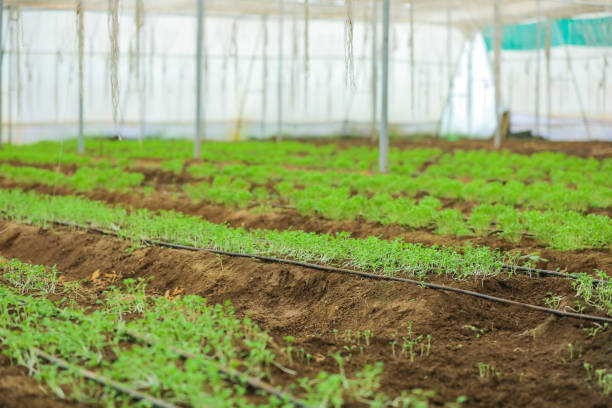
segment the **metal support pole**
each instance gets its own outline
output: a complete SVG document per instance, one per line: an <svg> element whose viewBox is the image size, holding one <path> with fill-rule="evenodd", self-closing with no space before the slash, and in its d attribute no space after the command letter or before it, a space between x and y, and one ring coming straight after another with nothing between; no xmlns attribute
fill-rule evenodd
<svg viewBox="0 0 612 408"><path fill-rule="evenodd" d="M83 1L79 0L77 4L77 26L78 48L78 85L79 89L78 100L78 153L83 155L84 151L84 108L83 104L84 82L83 68L84 46L84 18Z"/></svg>
<svg viewBox="0 0 612 408"><path fill-rule="evenodd" d="M9 23L10 26L9 31L9 45L10 43L8 66L8 105L7 109L8 123L8 127L7 131L8 135L8 145L12 144L13 128L13 106L14 102L13 99L14 77L13 73L14 69L14 57L15 31L14 24ZM9 7L9 11L11 10Z"/></svg>
<svg viewBox="0 0 612 408"><path fill-rule="evenodd" d="M283 34L284 12L284 0L278 0L279 13L278 36L278 56L277 101L277 130L276 141L279 142L282 140L283 111L283 41L284 32Z"/></svg>
<svg viewBox="0 0 612 408"><path fill-rule="evenodd" d="M502 116L501 109L501 81L500 74L502 33L500 4L502 0L495 0L494 7L494 71L495 101L495 110L497 121L496 129L494 137L494 146L497 150L501 145L502 132L501 123Z"/></svg>
<svg viewBox="0 0 612 408"><path fill-rule="evenodd" d="M475 33L471 38L467 55L467 101L466 105L467 109L467 131L468 135L472 135L473 119L473 59L473 55L475 40Z"/></svg>
<svg viewBox="0 0 612 408"><path fill-rule="evenodd" d="M371 139L374 143L378 137L377 132L377 115L378 93L378 49L377 45L378 37L377 35L378 27L377 23L378 19L378 0L373 0L372 5L372 52L371 58L372 66L371 68L372 72L371 84L372 102L372 122Z"/></svg>
<svg viewBox="0 0 612 408"><path fill-rule="evenodd" d="M409 41L410 49L410 66L411 96L411 110L414 118L416 106L415 105L416 90L415 71L415 55L414 32L414 2L415 1L411 0L409 4L410 6L410 11L409 15L410 21L410 43Z"/></svg>
<svg viewBox="0 0 612 408"><path fill-rule="evenodd" d="M390 14L390 0L384 0L383 7L383 32L382 55L382 102L380 129L379 148L379 170L382 174L388 171L389 133L388 135L388 82L389 60L389 36Z"/></svg>
<svg viewBox="0 0 612 408"><path fill-rule="evenodd" d="M447 19L446 26L447 24L446 53L447 78L448 84L448 92L445 107L449 110L448 116L451 121L453 116L452 108L452 104L448 103L450 100L453 89L452 88L453 81L454 71L452 67L453 64L452 59L452 9L447 7ZM435 137L440 137L442 131L441 126L438 126L438 131ZM442 122L442 117L440 117L440 125ZM443 108L442 115L445 113Z"/></svg>
<svg viewBox="0 0 612 408"><path fill-rule="evenodd" d="M452 64L452 10L449 6L447 9L447 36L446 40L447 44L446 54L447 64L447 70L449 84L452 80L453 73Z"/></svg>
<svg viewBox="0 0 612 408"><path fill-rule="evenodd" d="M135 12L134 19L136 27L136 47L135 51L137 55L138 64L135 68L139 100L139 131L138 136L139 144L142 145L145 135L145 129L146 85L145 69L146 63L146 59L141 50L145 49L144 27L145 19L144 0L135 0Z"/></svg>
<svg viewBox="0 0 612 408"><path fill-rule="evenodd" d="M141 53L139 57L139 67L137 68L140 72L140 83L139 85L140 89L139 94L140 98L139 109L140 122L139 139L141 144L145 137L146 127L146 96L147 92L146 59L146 51L145 44L146 36L141 33L139 34L142 35L141 45L141 49L145 49L145 53Z"/></svg>
<svg viewBox="0 0 612 408"><path fill-rule="evenodd" d="M201 148L200 144L202 128L201 118L202 110L202 57L203 23L204 0L198 0L197 15L197 26L196 49L196 129L194 141L194 158L199 159L201 156Z"/></svg>
<svg viewBox="0 0 612 408"><path fill-rule="evenodd" d="M267 15L262 15L263 33L262 58L262 98L261 105L262 103L261 130L261 137L265 139L266 133L267 104L267 94L268 90L267 86L268 82L268 57L267 53L268 43L268 24Z"/></svg>
<svg viewBox="0 0 612 408"><path fill-rule="evenodd" d="M3 128L3 69L4 51L3 40L4 42L3 32L4 26L3 22L4 12L4 1L0 0L0 149L2 148Z"/></svg>
<svg viewBox="0 0 612 408"><path fill-rule="evenodd" d="M536 26L537 24L536 35L537 35L536 42L536 74L535 93L536 91L535 100L535 136L540 135L540 91L541 65L540 61L541 47L541 21L540 23L541 15L541 0L537 0L537 19Z"/></svg>
<svg viewBox="0 0 612 408"><path fill-rule="evenodd" d="M552 107L551 78L551 24L549 20L547 20L546 25L545 53L546 64L546 68L547 106L547 135L550 139L552 130L551 123Z"/></svg>

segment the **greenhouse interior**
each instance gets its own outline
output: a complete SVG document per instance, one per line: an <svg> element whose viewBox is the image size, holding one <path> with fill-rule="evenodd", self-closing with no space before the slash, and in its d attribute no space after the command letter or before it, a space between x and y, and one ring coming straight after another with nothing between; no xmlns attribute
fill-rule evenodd
<svg viewBox="0 0 612 408"><path fill-rule="evenodd" d="M0 407L239 407L360 408L559 407L600 408L612 406L612 0L0 0Z"/></svg>

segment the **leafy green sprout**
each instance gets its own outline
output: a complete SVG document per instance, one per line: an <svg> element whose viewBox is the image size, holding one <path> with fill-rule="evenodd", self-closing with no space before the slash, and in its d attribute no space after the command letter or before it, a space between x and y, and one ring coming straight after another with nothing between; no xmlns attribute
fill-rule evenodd
<svg viewBox="0 0 612 408"><path fill-rule="evenodd" d="M479 372L479 376L482 378L487 378L492 375L498 376L498 378L501 374L494 366L480 362L479 363L478 361L477 366Z"/></svg>
<svg viewBox="0 0 612 408"><path fill-rule="evenodd" d="M285 351L286 351L290 364L293 365L292 352L293 348L292 344L294 343L295 339L293 336L285 336L284 339L286 343Z"/></svg>
<svg viewBox="0 0 612 408"><path fill-rule="evenodd" d="M600 331L606 331L608 327L608 323L604 323L603 325L597 324L599 323L593 323L596 325L593 327L582 329L586 331L589 337L595 337L599 332Z"/></svg>
<svg viewBox="0 0 612 408"><path fill-rule="evenodd" d="M547 292L546 297L543 298L543 301L548 308L557 310L558 309L563 298L562 296L557 296L550 292Z"/></svg>
<svg viewBox="0 0 612 408"><path fill-rule="evenodd" d="M372 337L372 334L370 330L365 330L364 332L364 336L366 343L367 347L368 346L370 345L370 341Z"/></svg>

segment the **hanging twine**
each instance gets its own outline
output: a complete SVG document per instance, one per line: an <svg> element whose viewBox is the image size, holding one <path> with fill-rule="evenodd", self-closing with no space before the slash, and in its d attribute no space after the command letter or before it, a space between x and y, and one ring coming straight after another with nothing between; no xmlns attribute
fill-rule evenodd
<svg viewBox="0 0 612 408"><path fill-rule="evenodd" d="M345 78L347 85L349 85L351 89L355 89L356 85L355 84L354 59L353 50L353 36L354 32L353 19L353 11L352 0L346 0L345 29L344 38L345 36Z"/></svg>
<svg viewBox="0 0 612 408"><path fill-rule="evenodd" d="M118 18L119 0L108 0L108 8L109 10L108 23L110 46L110 79L112 99L113 121L117 136L121 139L121 135L119 134L118 123L119 88L118 70L119 50L119 43L118 39L119 33L119 23Z"/></svg>

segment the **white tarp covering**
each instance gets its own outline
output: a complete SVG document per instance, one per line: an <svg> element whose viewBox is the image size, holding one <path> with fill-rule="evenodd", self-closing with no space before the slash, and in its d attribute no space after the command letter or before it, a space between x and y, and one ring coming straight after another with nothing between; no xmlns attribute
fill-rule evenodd
<svg viewBox="0 0 612 408"><path fill-rule="evenodd" d="M495 97L493 75L489 62L485 43L481 34L476 34L471 40L466 42L452 82L450 94L441 119L440 128L440 134L444 137L468 137L483 139L492 137L495 131L497 122L495 111Z"/></svg>

